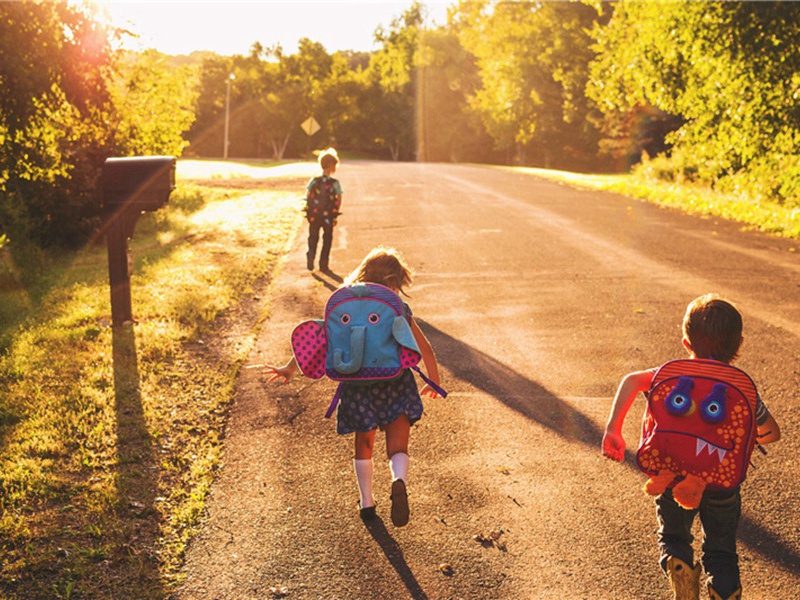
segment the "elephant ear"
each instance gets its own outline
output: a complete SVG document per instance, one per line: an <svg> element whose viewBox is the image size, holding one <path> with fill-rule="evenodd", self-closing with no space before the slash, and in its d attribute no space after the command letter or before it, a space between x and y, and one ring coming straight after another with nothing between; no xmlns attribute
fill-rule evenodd
<svg viewBox="0 0 800 600"><path fill-rule="evenodd" d="M321 379L325 374L325 366L327 350L327 339L324 328L324 322L315 320L304 322L296 326L291 335L291 344L295 358L303 374L312 379Z"/></svg>
<svg viewBox="0 0 800 600"><path fill-rule="evenodd" d="M395 340L400 345L400 351L399 355L402 368L406 369L414 366L418 364L421 358L421 353L406 318L402 316L395 317L392 327L392 333Z"/></svg>

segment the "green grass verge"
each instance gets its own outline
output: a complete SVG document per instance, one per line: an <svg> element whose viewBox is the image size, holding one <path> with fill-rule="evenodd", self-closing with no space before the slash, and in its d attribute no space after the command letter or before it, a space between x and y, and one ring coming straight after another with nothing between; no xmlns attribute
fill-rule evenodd
<svg viewBox="0 0 800 600"><path fill-rule="evenodd" d="M512 167L497 167L531 174L582 188L614 192L633 198L652 202L662 206L678 209L691 214L714 216L741 223L745 227L788 238L800 239L800 209L769 202L758 202L743 196L718 192L704 187L666 182L638 174L622 175L593 175L541 169Z"/></svg>
<svg viewBox="0 0 800 600"><path fill-rule="evenodd" d="M212 189L181 182L166 209L141 217L130 245L133 257L132 302L136 324L111 328L107 257L104 241L72 256L45 257L35 284L24 284L7 263L5 277L16 284L0 295L0 315L16 315L3 322L4 353L0 354L0 598L164 598L174 583L187 541L198 522L220 455L221 441L238 371L253 344L260 320L258 296L266 294L271 277L293 240L301 220L299 192L306 180L286 175L265 189Z"/></svg>

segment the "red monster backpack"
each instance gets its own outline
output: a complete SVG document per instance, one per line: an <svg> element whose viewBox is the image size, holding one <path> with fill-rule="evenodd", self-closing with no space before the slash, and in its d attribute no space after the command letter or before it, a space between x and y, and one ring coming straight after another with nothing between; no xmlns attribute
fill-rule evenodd
<svg viewBox="0 0 800 600"><path fill-rule="evenodd" d="M689 509L698 507L704 488L725 490L734 488L744 481L756 439L756 416L757 390L750 377L740 369L719 361L699 359L683 359L669 362L658 369L652 380L642 427L641 441L636 456L637 466L650 477L644 490L653 495L661 494L668 487L672 487L675 500L683 507Z"/></svg>

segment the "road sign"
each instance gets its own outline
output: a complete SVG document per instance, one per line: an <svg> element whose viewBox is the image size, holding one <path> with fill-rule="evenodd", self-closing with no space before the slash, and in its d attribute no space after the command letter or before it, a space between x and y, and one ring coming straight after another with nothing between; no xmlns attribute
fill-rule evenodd
<svg viewBox="0 0 800 600"><path fill-rule="evenodd" d="M310 136L314 135L321 128L319 124L312 115L301 124L301 128Z"/></svg>

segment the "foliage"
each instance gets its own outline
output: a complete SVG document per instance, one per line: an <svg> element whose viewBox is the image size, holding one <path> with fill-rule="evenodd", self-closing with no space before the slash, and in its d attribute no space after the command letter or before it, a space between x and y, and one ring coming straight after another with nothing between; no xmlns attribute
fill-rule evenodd
<svg viewBox="0 0 800 600"><path fill-rule="evenodd" d="M164 56L152 50L136 54L128 53L120 58L118 70L110 85L112 102L116 109L115 145L122 156L148 155L162 154L180 156L189 142L181 137L190 127L194 119L194 99L196 95L195 69L189 66L172 68L167 65Z"/></svg>
<svg viewBox="0 0 800 600"><path fill-rule="evenodd" d="M80 246L99 230L103 216L98 186L103 162L108 156L138 154L179 154L185 144L180 137L191 121L191 79L184 70L169 70L154 53L135 58L115 52L114 45L122 33L102 23L92 2L0 2L0 128L0 235L5 235L12 252L25 253L24 244L34 243L43 246Z"/></svg>
<svg viewBox="0 0 800 600"><path fill-rule="evenodd" d="M572 166L590 164L595 155L598 136L589 119L590 108L584 94L589 64L593 57L589 29L602 18L591 6L574 2L475 2L466 0L459 3L455 16L462 45L475 55L482 83L471 98L472 105L499 148L515 154L518 162L547 166L572 162Z"/></svg>
<svg viewBox="0 0 800 600"><path fill-rule="evenodd" d="M96 202L92 195L101 158L109 149L110 132L99 125L104 122L108 97L105 80L112 58L109 31L96 21L90 7L60 2L2 2L0 9L0 119L0 230L7 234L11 243L28 239L41 243L79 243L97 223L98 213L92 207Z"/></svg>
<svg viewBox="0 0 800 600"><path fill-rule="evenodd" d="M593 78L588 91L605 112L633 111L637 106L650 105L684 120L681 127L667 136L681 169L675 173L680 178L731 188L743 186L763 197L774 197L783 202L798 202L797 168L800 146L800 5L789 2L732 3L726 2L679 2L657 3L623 1L615 5L614 15L607 27L598 30L598 58L592 68Z"/></svg>

